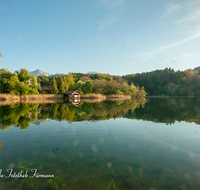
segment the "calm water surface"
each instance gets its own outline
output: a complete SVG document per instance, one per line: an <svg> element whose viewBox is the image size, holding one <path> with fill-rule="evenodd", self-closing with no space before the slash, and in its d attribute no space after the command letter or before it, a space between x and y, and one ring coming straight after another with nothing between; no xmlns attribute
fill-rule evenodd
<svg viewBox="0 0 200 190"><path fill-rule="evenodd" d="M200 189L200 132L199 128L200 118L200 101L197 99L150 99L140 101L134 100L126 101L94 103L83 103L78 107L73 107L63 103L42 105L36 104L24 104L0 107L0 148L0 164L1 174L6 176L0 177L0 189L67 189L110 190L119 189L126 190L130 189L153 190L188 190L192 189L196 190ZM12 173L22 171L23 175L27 170L28 178L6 178L9 174L6 169L13 169ZM37 169L38 175L54 175L54 178L31 178L34 172L30 169Z"/></svg>

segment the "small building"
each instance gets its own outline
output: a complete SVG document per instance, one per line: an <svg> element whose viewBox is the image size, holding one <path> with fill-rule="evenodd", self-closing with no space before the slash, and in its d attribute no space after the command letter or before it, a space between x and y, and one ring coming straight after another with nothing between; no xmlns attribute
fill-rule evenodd
<svg viewBox="0 0 200 190"><path fill-rule="evenodd" d="M66 99L80 99L81 92L77 90L69 90L63 93L63 98Z"/></svg>
<svg viewBox="0 0 200 190"><path fill-rule="evenodd" d="M40 88L42 89L40 90L45 91L51 91L52 90L52 86L44 86Z"/></svg>

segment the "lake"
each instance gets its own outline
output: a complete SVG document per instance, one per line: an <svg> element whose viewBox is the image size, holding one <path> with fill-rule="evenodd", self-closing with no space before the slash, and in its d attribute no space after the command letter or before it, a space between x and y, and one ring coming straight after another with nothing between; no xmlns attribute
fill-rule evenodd
<svg viewBox="0 0 200 190"><path fill-rule="evenodd" d="M194 190L200 190L200 99L169 99L154 98L150 99L121 101L108 101L97 103L83 102L77 107L69 103L41 104L22 104L6 106L0 106L0 189L13 189L18 190L29 189L44 189L52 190L56 189L89 190L112 190L116 189L123 190Z"/></svg>

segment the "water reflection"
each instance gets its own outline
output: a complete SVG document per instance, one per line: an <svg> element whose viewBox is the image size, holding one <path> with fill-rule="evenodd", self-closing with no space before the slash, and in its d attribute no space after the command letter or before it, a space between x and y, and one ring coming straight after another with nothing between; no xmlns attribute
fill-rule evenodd
<svg viewBox="0 0 200 190"><path fill-rule="evenodd" d="M55 178L26 178L22 179L12 178L1 178L0 189L48 189L52 190L59 189L63 190L68 189L74 190L87 189L120 189L124 190L129 189L163 190L168 189L198 189L200 185L200 154L199 150L200 136L198 132L198 124L182 122L180 123L174 121L186 121L199 122L199 101L195 99L151 99L146 102L146 100L108 101L99 103L83 102L78 106L68 106L64 103L46 104L23 104L1 107L0 114L1 129L7 129L14 124L8 131L0 131L0 154L0 169L5 176L7 168L17 172L28 170L28 174L31 174L30 170L36 168L40 174L54 174ZM24 129L28 128L28 130L18 130L17 126Z"/></svg>
<svg viewBox="0 0 200 190"><path fill-rule="evenodd" d="M197 99L150 99L146 100L145 99L141 100L113 101L107 101L95 103L87 102L74 101L61 103L47 104L19 104L7 106L0 106L0 128L3 130L7 130L13 125L22 129L27 129L30 125L31 122L37 125L41 125L50 121L51 119L60 121L65 120L71 123L77 121L90 121L107 120L113 118L119 118L121 117L131 119L141 119L147 121L151 121L157 123L161 123L172 124L176 121L181 121L200 123L200 101Z"/></svg>

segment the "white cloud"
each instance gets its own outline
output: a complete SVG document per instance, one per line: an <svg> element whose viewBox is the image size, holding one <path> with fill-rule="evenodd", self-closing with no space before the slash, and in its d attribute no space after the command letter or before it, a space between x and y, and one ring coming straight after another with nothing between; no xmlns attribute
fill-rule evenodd
<svg viewBox="0 0 200 190"><path fill-rule="evenodd" d="M177 46L183 43L196 39L200 37L200 30L197 31L191 36L175 43L168 45L162 46L148 52L142 53L141 56L144 57L145 57L145 61L156 56L159 53L163 51L172 47Z"/></svg>

